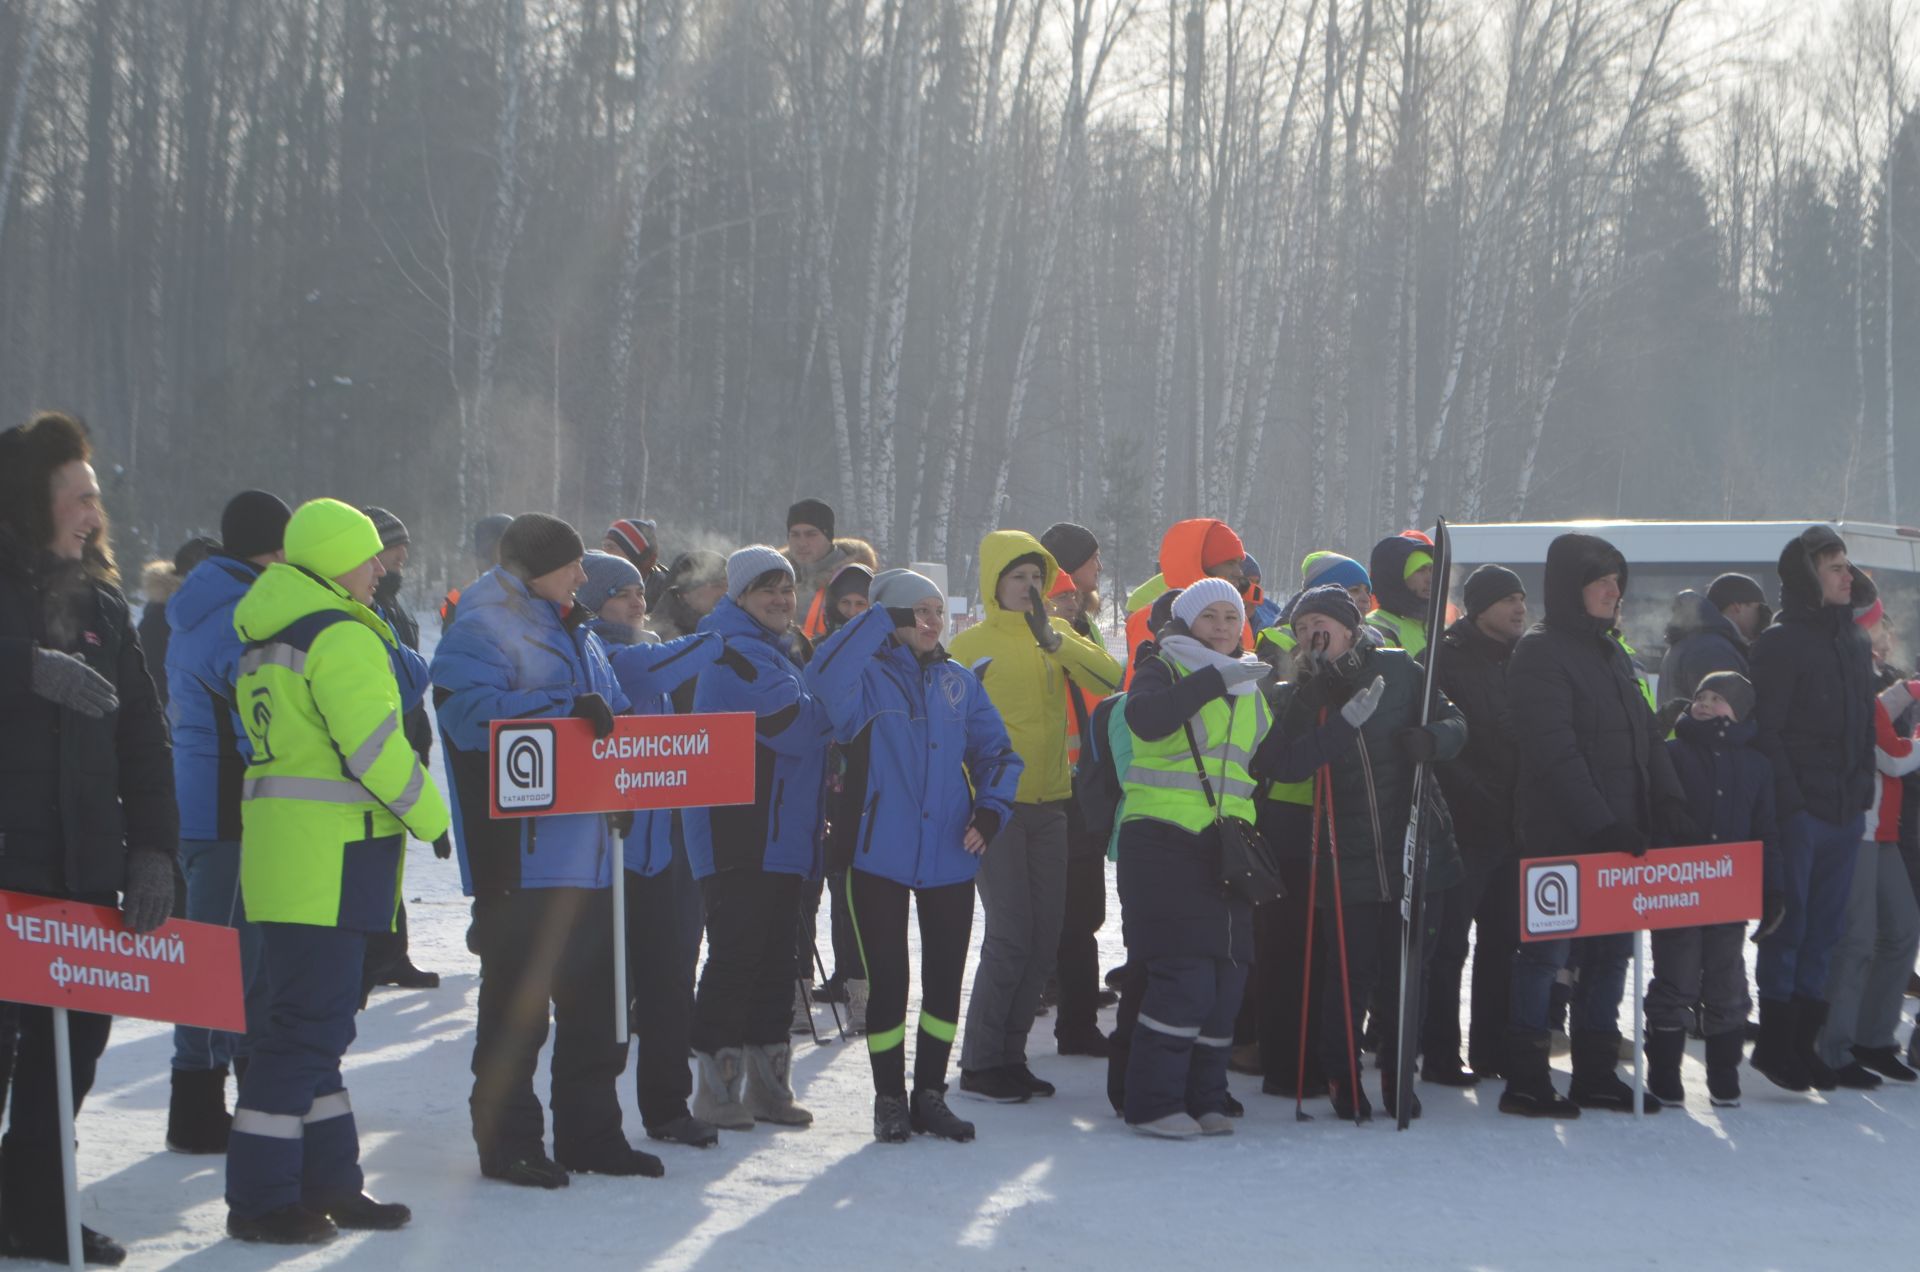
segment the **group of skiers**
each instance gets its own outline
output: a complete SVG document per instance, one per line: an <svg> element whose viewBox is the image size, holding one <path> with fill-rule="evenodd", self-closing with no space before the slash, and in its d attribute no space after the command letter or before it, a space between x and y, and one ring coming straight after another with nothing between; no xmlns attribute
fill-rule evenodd
<svg viewBox="0 0 1920 1272"><path fill-rule="evenodd" d="M661 557L656 523L622 518L591 548L568 522L541 513L488 517L474 527L475 578L446 597L431 659L400 593L410 534L391 511L244 490L225 505L219 534L156 566L140 633L119 585L85 429L52 413L0 434L0 889L116 905L136 933L180 916L240 929L247 1031L176 1029L167 1145L227 1157L228 1232L241 1240L299 1244L408 1222L408 1208L366 1196L342 1061L371 988L438 984L409 959L399 881L409 836L458 861L480 973L469 1113L480 1173L518 1186L564 1188L573 1172L658 1177L665 1165L627 1140L616 1090L630 1052L606 1018L624 960L638 1104L650 1140L704 1149L726 1132L812 1123L793 1090L791 1038L814 998L847 1005L872 1063L876 1140L975 1137L946 1101L956 1040L961 1095L1012 1105L1055 1093L1030 1065L1030 1032L1051 1008L1058 1053L1106 1058L1113 1108L1138 1133L1171 1140L1233 1133L1232 1070L1256 1073L1270 1096L1326 1096L1340 1118L1368 1119L1362 1053L1373 1053L1388 1114L1419 1116L1396 1056L1440 1086L1504 1078L1501 1112L1556 1119L1635 1105L1618 1072L1629 936L1519 942L1518 858L1757 840L1766 848L1754 1026L1740 924L1658 932L1647 1004L1648 1111L1680 1102L1687 1035L1703 1037L1711 1102L1738 1104L1740 1060L1792 1092L1916 1080L1895 1036L1920 940L1911 742L1920 684L1893 670L1885 610L1834 530L1815 525L1782 549L1777 619L1757 581L1729 574L1678 600L1658 697L1618 627L1630 564L1604 539L1568 533L1549 548L1539 623L1517 573L1482 565L1448 605L1445 551L1419 531L1389 535L1360 560L1316 550L1284 604L1225 522L1190 518L1166 531L1155 578L1128 597L1123 663L1100 628L1100 543L1084 526L992 531L978 551L981 619L948 639L949 599L931 577L882 564L815 498L789 508L785 544ZM754 717L753 801L687 810L491 817L488 786L492 721L572 717L607 738L622 715L744 711ZM0 1254L66 1257L49 1009L0 1006L11 1109L0 1151ZM111 1021L71 1014L74 1098L85 1097ZM1096 945L1113 860L1128 960L1102 983ZM1403 933L1401 844L1417 813L1426 903ZM824 898L836 971L814 984L815 930ZM918 923L920 1005L909 1053L910 907ZM960 1005L978 895L985 928L963 1027ZM1563 1032L1573 1060L1568 1094L1554 1087L1550 1057ZM550 1133L533 1081L550 1032ZM86 1228L86 1260L117 1264L121 1247ZM611 888L625 897L625 949L616 949ZM1475 962L1463 1041L1461 988L1469 950ZM437 741L449 790L428 774ZM1118 998L1110 1036L1096 1013Z"/></svg>

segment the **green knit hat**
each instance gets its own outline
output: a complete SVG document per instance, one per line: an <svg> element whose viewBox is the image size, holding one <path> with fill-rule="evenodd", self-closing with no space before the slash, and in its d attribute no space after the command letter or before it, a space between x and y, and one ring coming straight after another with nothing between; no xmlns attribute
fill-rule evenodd
<svg viewBox="0 0 1920 1272"><path fill-rule="evenodd" d="M296 510L286 527L284 545L288 563L305 568L325 578L334 579L359 567L382 550L380 534L370 518L352 506L334 499L322 498L306 502Z"/></svg>

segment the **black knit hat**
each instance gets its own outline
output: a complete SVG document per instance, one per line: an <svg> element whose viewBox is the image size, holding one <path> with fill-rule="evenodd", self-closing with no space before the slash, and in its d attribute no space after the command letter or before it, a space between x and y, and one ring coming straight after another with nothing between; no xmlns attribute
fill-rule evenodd
<svg viewBox="0 0 1920 1272"><path fill-rule="evenodd" d="M1363 619L1357 605L1345 588L1335 584L1323 584L1303 592L1292 605L1290 622L1294 624L1308 614L1321 614L1345 626L1350 630L1358 630Z"/></svg>
<svg viewBox="0 0 1920 1272"><path fill-rule="evenodd" d="M1723 611L1732 605L1743 603L1766 603L1766 595L1757 581L1747 575L1736 573L1725 573L1712 582L1707 592L1707 601L1716 609Z"/></svg>
<svg viewBox="0 0 1920 1272"><path fill-rule="evenodd" d="M1184 589L1172 588L1158 596L1150 607L1148 623L1149 631L1157 636L1161 629L1173 620L1173 604L1182 594Z"/></svg>
<svg viewBox="0 0 1920 1272"><path fill-rule="evenodd" d="M831 506L818 499L806 498L791 505L787 517L787 527L789 531L796 525L806 525L814 527L830 540L835 535L835 514Z"/></svg>
<svg viewBox="0 0 1920 1272"><path fill-rule="evenodd" d="M524 581L537 578L580 560L586 551L583 542L573 527L562 519L539 513L526 513L514 518L500 539L500 562Z"/></svg>
<svg viewBox="0 0 1920 1272"><path fill-rule="evenodd" d="M1733 671L1720 671L1704 677L1696 687L1695 696L1704 691L1712 691L1726 701L1733 710L1737 721L1750 719L1756 704L1756 692L1752 684L1745 676Z"/></svg>
<svg viewBox="0 0 1920 1272"><path fill-rule="evenodd" d="M402 544L410 544L410 533L399 517L390 511L375 505L361 509L374 524L379 535L383 551Z"/></svg>
<svg viewBox="0 0 1920 1272"><path fill-rule="evenodd" d="M1498 602L1517 593L1524 596L1525 588L1519 576L1508 568L1495 564L1484 564L1474 570L1468 577L1463 588L1466 615L1470 618L1476 617Z"/></svg>
<svg viewBox="0 0 1920 1272"><path fill-rule="evenodd" d="M1077 524L1061 522L1049 527L1040 537L1041 544L1053 556L1061 571L1071 573L1089 561L1099 550L1098 538L1089 530Z"/></svg>
<svg viewBox="0 0 1920 1272"><path fill-rule="evenodd" d="M258 490L246 490L233 497L222 512L221 537L223 549L233 557L250 558L280 551L284 545L284 533L293 512L286 503L273 494Z"/></svg>

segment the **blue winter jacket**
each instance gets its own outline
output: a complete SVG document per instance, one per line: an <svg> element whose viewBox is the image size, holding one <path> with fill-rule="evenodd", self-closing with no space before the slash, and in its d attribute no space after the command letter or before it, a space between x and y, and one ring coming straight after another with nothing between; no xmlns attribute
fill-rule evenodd
<svg viewBox="0 0 1920 1272"><path fill-rule="evenodd" d="M488 726L492 720L565 717L580 694L598 693L616 715L627 711L629 705L598 638L584 628L567 629L556 606L529 594L524 583L504 568L495 568L462 592L457 618L442 638L430 666L449 781L454 793L453 819L464 890L470 895L526 888L609 888L616 843L605 814L572 814L496 820L488 817Z"/></svg>
<svg viewBox="0 0 1920 1272"><path fill-rule="evenodd" d="M822 840L826 759L834 728L826 709L806 687L801 670L790 655L787 635L769 631L728 598L723 598L697 630L715 633L754 666L755 678L749 682L725 665L717 665L697 680L693 706L695 712L750 712L757 717L754 804L685 810L682 821L690 864L697 879L725 870L747 868L818 878L822 872Z"/></svg>
<svg viewBox="0 0 1920 1272"><path fill-rule="evenodd" d="M172 631L164 669L169 695L167 711L172 736L175 789L180 815L180 838L195 841L240 840L240 791L250 750L231 701L243 644L233 625L233 610L262 569L241 558L216 553L195 567L166 606L167 617Z"/></svg>
<svg viewBox="0 0 1920 1272"><path fill-rule="evenodd" d="M415 649L396 639L390 650L390 660L399 690L403 717L422 705L431 686L431 671L428 660ZM391 614L383 607L375 605L373 610L393 627Z"/></svg>
<svg viewBox="0 0 1920 1272"><path fill-rule="evenodd" d="M997 710L976 677L943 652L925 663L895 639L885 608L870 609L822 642L808 668L805 679L832 717L836 742L867 747L866 781L852 856L853 868L914 888L938 887L973 880L980 859L963 848L963 837L978 812L988 837L1008 818L1023 768Z"/></svg>
<svg viewBox="0 0 1920 1272"><path fill-rule="evenodd" d="M586 626L607 646L610 665L635 715L672 715L671 692L713 663L724 647L719 636L702 632L667 642L626 643L631 630L595 619ZM633 826L623 842L624 869L645 877L659 875L669 866L673 852L673 810L635 810Z"/></svg>
<svg viewBox="0 0 1920 1272"><path fill-rule="evenodd" d="M1697 720L1689 714L1678 718L1674 737L1665 743L1681 782L1691 819L1712 842L1762 841L1768 862L1767 879L1778 880L1784 864L1778 857L1774 774L1770 762L1754 745L1758 730L1755 721Z"/></svg>

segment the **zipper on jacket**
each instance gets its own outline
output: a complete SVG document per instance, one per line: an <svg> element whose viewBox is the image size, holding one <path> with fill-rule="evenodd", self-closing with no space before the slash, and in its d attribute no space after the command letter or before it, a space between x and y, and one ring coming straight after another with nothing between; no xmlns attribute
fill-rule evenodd
<svg viewBox="0 0 1920 1272"><path fill-rule="evenodd" d="M861 854L864 855L870 852L874 828L874 820L873 815L877 805L877 794L869 799L862 813L862 820L864 824L864 832L862 839Z"/></svg>
<svg viewBox="0 0 1920 1272"><path fill-rule="evenodd" d="M1356 747L1361 763L1367 794L1368 809L1373 835L1375 861L1378 872L1383 901L1391 899L1385 863L1382 830L1379 819L1377 793L1368 750L1363 735L1356 734Z"/></svg>
<svg viewBox="0 0 1920 1272"><path fill-rule="evenodd" d="M769 844L779 838L779 818L785 779L780 779L775 782L770 801L770 827L768 835Z"/></svg>

